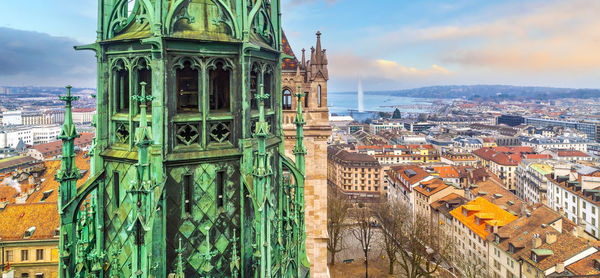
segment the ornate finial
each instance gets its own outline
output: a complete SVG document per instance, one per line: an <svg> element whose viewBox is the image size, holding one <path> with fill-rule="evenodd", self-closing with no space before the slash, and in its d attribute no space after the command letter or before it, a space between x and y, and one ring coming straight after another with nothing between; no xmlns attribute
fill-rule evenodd
<svg viewBox="0 0 600 278"><path fill-rule="evenodd" d="M185 249L183 248L182 247L181 241L181 237L179 237L178 244L178 249L175 250L178 255L177 268L177 274L178 278L182 278L184 277L183 262L182 254Z"/></svg>
<svg viewBox="0 0 600 278"><path fill-rule="evenodd" d="M318 37L319 37L323 34L319 31L318 30L316 34L317 36Z"/></svg>

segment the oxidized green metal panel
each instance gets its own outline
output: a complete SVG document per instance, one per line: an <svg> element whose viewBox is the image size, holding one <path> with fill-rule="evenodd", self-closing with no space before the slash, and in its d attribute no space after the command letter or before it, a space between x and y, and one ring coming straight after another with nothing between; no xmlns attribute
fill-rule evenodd
<svg viewBox="0 0 600 278"><path fill-rule="evenodd" d="M79 189L74 188L78 173L72 160L74 156L73 140L77 137L71 118L71 102L77 99L67 95L67 113L61 136L64 151L60 174L56 175L61 184L61 244L60 277L166 277L170 274L184 277L306 277L309 266L304 249L304 156L306 152L302 144L303 113L299 107L296 124L298 128L295 165L284 157L281 124L281 90L279 1L247 0L100 0L97 43L77 48L95 51L98 59L98 76L97 115L94 121L97 131L92 150L92 177ZM176 74L187 63L196 70L198 79L198 109L189 113L178 113ZM210 110L210 73L219 62L230 74L230 110L215 112ZM146 77L139 73L141 69L151 71Z"/></svg>

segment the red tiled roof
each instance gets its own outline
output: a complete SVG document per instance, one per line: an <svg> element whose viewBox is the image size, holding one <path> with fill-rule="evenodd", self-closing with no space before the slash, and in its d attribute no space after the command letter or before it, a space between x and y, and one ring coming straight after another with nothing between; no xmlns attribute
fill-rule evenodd
<svg viewBox="0 0 600 278"><path fill-rule="evenodd" d="M73 109L72 112L95 112L96 110L96 108L80 108L76 109Z"/></svg>
<svg viewBox="0 0 600 278"><path fill-rule="evenodd" d="M391 167L388 171L388 177L395 183L401 184L407 188L408 190L412 190L410 187L430 175L426 171L419 167L415 165L404 165L402 166L397 166ZM413 177L408 177L406 171L408 170L412 170L416 173ZM398 175L402 177L408 184L404 184L399 180Z"/></svg>
<svg viewBox="0 0 600 278"><path fill-rule="evenodd" d="M436 179L431 179L433 180L425 181L421 182L419 186L414 187L414 190L427 197L429 197L434 194L448 187L443 181Z"/></svg>
<svg viewBox="0 0 600 278"><path fill-rule="evenodd" d="M58 141L49 142L49 143L40 144L32 146L32 148L38 150L45 157L51 157L60 155L62 152L62 141L58 140ZM75 146L83 147L91 144L93 139L94 135L93 133L81 133L79 138L75 138Z"/></svg>
<svg viewBox="0 0 600 278"><path fill-rule="evenodd" d="M452 166L439 166L437 167L433 167L434 171L437 171L435 172L439 173L439 177L444 178L458 178L459 176L459 174L457 170Z"/></svg>
<svg viewBox="0 0 600 278"><path fill-rule="evenodd" d="M574 150L561 150L556 152L559 157L589 157L589 155L583 152Z"/></svg>
<svg viewBox="0 0 600 278"><path fill-rule="evenodd" d="M522 157L527 154L531 154L535 153L531 147L495 147L493 148L481 148L473 151L473 155L474 154L485 160L493 161L498 164L510 166L517 166L520 162Z"/></svg>
<svg viewBox="0 0 600 278"><path fill-rule="evenodd" d="M545 154L525 154L523 158L528 159L551 159L551 155Z"/></svg>

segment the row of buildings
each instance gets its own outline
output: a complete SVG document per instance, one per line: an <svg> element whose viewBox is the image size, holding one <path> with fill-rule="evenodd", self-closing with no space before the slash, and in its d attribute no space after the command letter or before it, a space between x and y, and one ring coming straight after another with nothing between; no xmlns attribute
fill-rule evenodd
<svg viewBox="0 0 600 278"><path fill-rule="evenodd" d="M65 112L64 109L44 109L46 110L32 111L13 110L2 112L1 117L0 117L2 125L14 126L23 125L27 126L32 125L47 125L62 124L64 121L64 116ZM96 112L96 108L80 108L78 109L73 109L73 123L80 124L91 123Z"/></svg>

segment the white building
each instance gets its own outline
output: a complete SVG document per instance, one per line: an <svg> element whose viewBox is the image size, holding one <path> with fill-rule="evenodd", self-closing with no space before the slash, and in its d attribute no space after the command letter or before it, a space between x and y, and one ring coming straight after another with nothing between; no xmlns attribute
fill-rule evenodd
<svg viewBox="0 0 600 278"><path fill-rule="evenodd" d="M27 145L32 145L46 143L58 140L56 137L60 134L61 128L59 125L51 125L49 126L30 126L8 127L0 131L0 148L15 148L20 141Z"/></svg>
<svg viewBox="0 0 600 278"><path fill-rule="evenodd" d="M519 139L523 146L527 146L533 148L536 152L540 152L546 150L556 149L569 150L575 150L583 152L587 152L588 146L592 141L585 138L570 136L572 137L555 137L533 136L535 137L520 136Z"/></svg>
<svg viewBox="0 0 600 278"><path fill-rule="evenodd" d="M516 170L515 193L521 199L530 204L542 203L546 203L547 187L547 179L546 175L553 173L554 170L553 165L556 163L549 163L548 161L538 160L522 160Z"/></svg>
<svg viewBox="0 0 600 278"><path fill-rule="evenodd" d="M3 125L20 125L23 123L22 120L22 111L20 110L16 110L14 111L6 111L2 113L3 117L2 122Z"/></svg>
<svg viewBox="0 0 600 278"><path fill-rule="evenodd" d="M34 127L31 129L33 134L33 144L41 144L56 141L58 136L60 135L61 130L61 126L59 125L54 125L52 126L38 126Z"/></svg>
<svg viewBox="0 0 600 278"><path fill-rule="evenodd" d="M600 185L600 170L595 168L584 166L576 166L574 172L568 167L561 168L555 166L554 179L548 179L548 190L547 194L548 200L548 206L554 210L564 212L567 218L576 223L581 225L585 225L585 231L596 239L600 238L598 231L600 230L600 191L596 190ZM577 181L581 178L581 182Z"/></svg>
<svg viewBox="0 0 600 278"><path fill-rule="evenodd" d="M96 109L94 108L83 108L79 109L73 109L72 114L74 124L75 123L91 123L95 114L96 114Z"/></svg>

